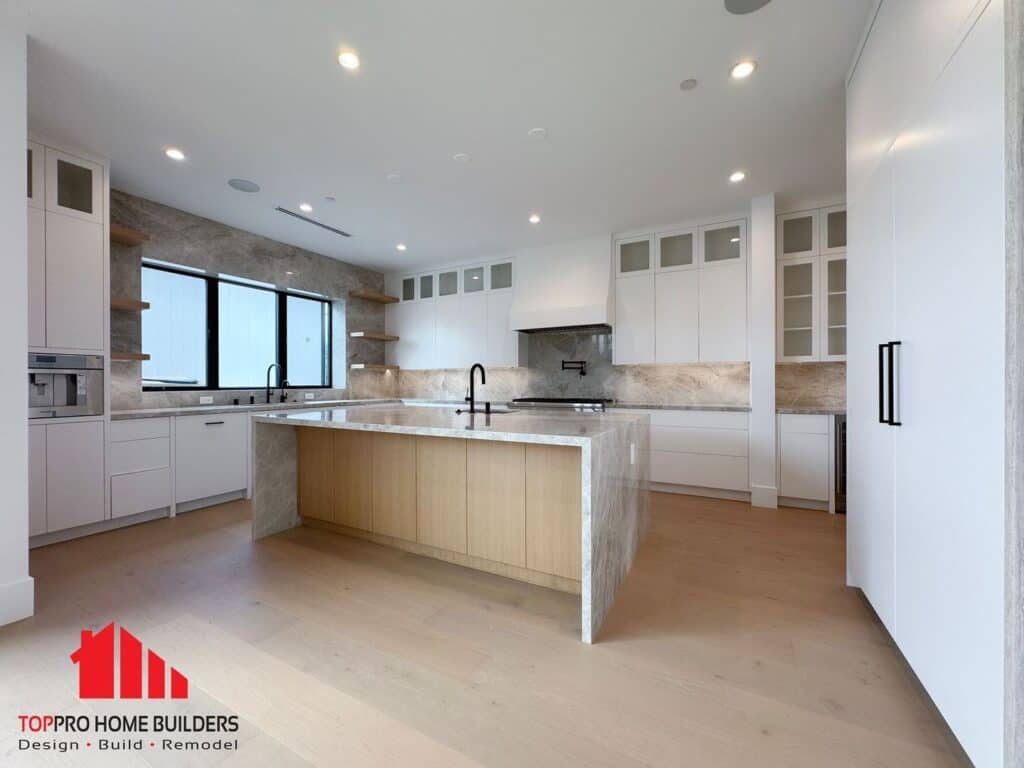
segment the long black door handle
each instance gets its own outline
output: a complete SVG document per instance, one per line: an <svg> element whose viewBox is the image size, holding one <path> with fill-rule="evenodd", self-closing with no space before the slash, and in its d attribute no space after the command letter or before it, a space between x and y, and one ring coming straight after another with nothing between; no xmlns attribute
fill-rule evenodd
<svg viewBox="0 0 1024 768"><path fill-rule="evenodd" d="M885 414L885 350L890 345L882 343L878 347L878 393L879 423L884 424L888 423Z"/></svg>
<svg viewBox="0 0 1024 768"><path fill-rule="evenodd" d="M901 426L901 422L895 419L896 386L895 377L896 370L895 363L895 359L896 347L901 345L901 341L892 341L887 344L888 350L888 388L889 414L887 422L890 426Z"/></svg>

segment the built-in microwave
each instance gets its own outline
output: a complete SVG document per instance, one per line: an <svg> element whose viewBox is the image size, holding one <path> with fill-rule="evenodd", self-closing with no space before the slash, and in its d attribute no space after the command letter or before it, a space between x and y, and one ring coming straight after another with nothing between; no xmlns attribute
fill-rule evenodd
<svg viewBox="0 0 1024 768"><path fill-rule="evenodd" d="M30 419L100 415L104 414L104 361L102 356L69 354L28 353L28 406Z"/></svg>

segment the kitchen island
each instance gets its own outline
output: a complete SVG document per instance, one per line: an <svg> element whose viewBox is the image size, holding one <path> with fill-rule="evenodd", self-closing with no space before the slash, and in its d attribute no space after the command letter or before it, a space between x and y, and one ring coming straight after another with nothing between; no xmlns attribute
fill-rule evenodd
<svg viewBox="0 0 1024 768"><path fill-rule="evenodd" d="M453 408L385 404L253 416L253 535L256 540L304 523L508 577L580 595L582 640L592 643L623 579L629 570L648 522L648 415L587 413L538 410L485 414L460 414Z"/></svg>

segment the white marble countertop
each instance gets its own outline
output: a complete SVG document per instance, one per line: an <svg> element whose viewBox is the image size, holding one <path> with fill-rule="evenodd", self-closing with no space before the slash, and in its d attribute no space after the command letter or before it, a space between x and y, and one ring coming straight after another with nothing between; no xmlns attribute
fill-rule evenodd
<svg viewBox="0 0 1024 768"><path fill-rule="evenodd" d="M583 445L595 437L618 430L637 420L650 418L645 414L609 413L585 413L530 409L508 413L476 414L456 413L456 409L413 405L377 406L371 407L346 407L287 413L272 413L253 415L256 422L297 427L316 427L518 442L572 445Z"/></svg>
<svg viewBox="0 0 1024 768"><path fill-rule="evenodd" d="M199 405L129 410L111 410L111 420L119 420L188 415L212 414L238 412L273 412L285 410L298 410L321 409L327 406L331 407L375 404L400 403L400 400L375 399L354 399L348 400L302 401L280 403L232 404Z"/></svg>

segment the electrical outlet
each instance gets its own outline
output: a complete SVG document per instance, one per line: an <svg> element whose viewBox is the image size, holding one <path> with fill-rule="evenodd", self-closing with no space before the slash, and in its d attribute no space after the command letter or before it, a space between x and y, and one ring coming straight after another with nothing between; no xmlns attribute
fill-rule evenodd
<svg viewBox="0 0 1024 768"><path fill-rule="evenodd" d="M199 401L200 405L208 405L213 404L213 396L200 396Z"/></svg>
<svg viewBox="0 0 1024 768"><path fill-rule="evenodd" d="M630 444L630 465L636 465L636 444L632 442Z"/></svg>
<svg viewBox="0 0 1024 768"><path fill-rule="evenodd" d="M308 392L304 393L304 399L307 400L313 400L315 396L315 394L311 392Z"/></svg>

